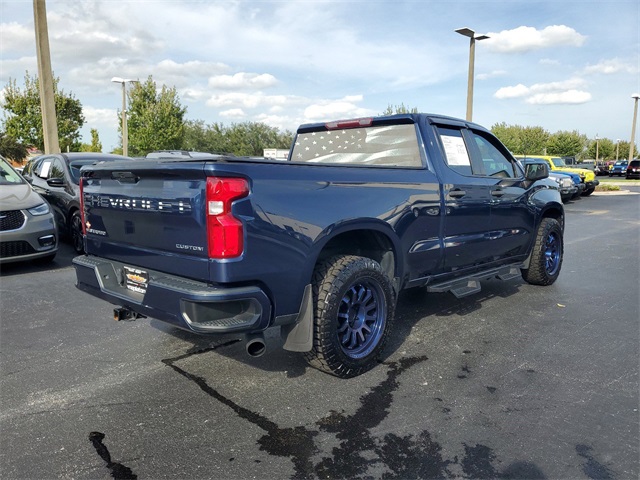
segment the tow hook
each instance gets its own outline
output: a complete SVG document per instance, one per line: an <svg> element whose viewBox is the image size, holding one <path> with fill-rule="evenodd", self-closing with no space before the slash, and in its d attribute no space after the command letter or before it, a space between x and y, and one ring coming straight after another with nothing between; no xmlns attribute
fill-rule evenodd
<svg viewBox="0 0 640 480"><path fill-rule="evenodd" d="M146 318L145 316L125 307L116 307L113 312L113 316L115 321L134 321L139 318Z"/></svg>

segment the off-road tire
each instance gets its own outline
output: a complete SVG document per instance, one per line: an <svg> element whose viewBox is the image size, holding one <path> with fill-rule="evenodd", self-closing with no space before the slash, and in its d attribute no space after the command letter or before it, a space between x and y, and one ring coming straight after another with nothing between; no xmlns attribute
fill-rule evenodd
<svg viewBox="0 0 640 480"><path fill-rule="evenodd" d="M530 260L529 269L522 269L522 276L525 281L531 284L544 286L553 284L559 276L562 264L564 247L563 242L563 233L562 228L559 222L552 218L543 218L538 228Z"/></svg>
<svg viewBox="0 0 640 480"><path fill-rule="evenodd" d="M350 378L360 375L377 365L393 325L396 300L392 282L377 262L369 258L354 256L336 256L321 264L315 269L313 281L314 319L313 348L304 355L311 366L341 378Z"/></svg>
<svg viewBox="0 0 640 480"><path fill-rule="evenodd" d="M581 196L589 196L595 191L595 187L591 187L593 188L586 189L586 190L582 192Z"/></svg>

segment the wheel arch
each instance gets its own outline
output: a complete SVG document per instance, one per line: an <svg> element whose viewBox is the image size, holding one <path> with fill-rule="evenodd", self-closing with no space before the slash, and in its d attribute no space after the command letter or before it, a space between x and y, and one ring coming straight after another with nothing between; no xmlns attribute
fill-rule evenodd
<svg viewBox="0 0 640 480"><path fill-rule="evenodd" d="M402 263L399 253L400 249L398 237L389 225L383 222L374 220L364 223L360 221L326 229L319 237L314 249L315 255L311 255L312 261L309 265L308 277L310 280L316 266L331 257L338 255L353 255L371 258L380 264L383 270L394 283L396 290L398 289L397 279L402 278Z"/></svg>

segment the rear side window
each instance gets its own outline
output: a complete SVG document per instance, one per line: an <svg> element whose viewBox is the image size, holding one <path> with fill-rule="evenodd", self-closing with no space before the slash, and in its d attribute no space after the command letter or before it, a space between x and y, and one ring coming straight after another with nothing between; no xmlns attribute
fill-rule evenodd
<svg viewBox="0 0 640 480"><path fill-rule="evenodd" d="M298 134L295 142L290 160L296 162L373 166L390 167L409 167L418 168L423 166L415 124L396 125L365 127L349 129L342 129Z"/></svg>
<svg viewBox="0 0 640 480"><path fill-rule="evenodd" d="M468 129L445 126L438 126L438 132L448 167L460 174L467 176L482 176L502 178L516 178L522 176L521 170L513 159L505 153L496 139L485 133Z"/></svg>

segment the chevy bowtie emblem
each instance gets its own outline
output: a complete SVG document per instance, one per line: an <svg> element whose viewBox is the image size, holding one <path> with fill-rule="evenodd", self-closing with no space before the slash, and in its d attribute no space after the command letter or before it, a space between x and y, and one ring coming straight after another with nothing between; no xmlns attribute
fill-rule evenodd
<svg viewBox="0 0 640 480"><path fill-rule="evenodd" d="M133 282L142 284L146 283L146 278L142 276L131 273L126 273L126 275L127 279Z"/></svg>

